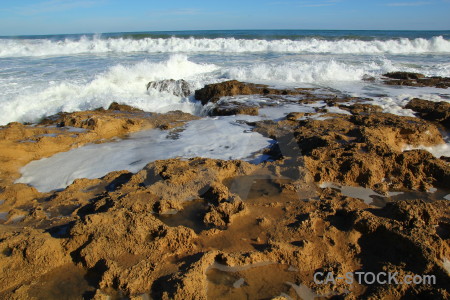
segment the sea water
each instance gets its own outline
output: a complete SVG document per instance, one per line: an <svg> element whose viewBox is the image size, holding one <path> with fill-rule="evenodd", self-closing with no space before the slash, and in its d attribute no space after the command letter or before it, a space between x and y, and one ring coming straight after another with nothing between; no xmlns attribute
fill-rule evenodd
<svg viewBox="0 0 450 300"><path fill-rule="evenodd" d="M406 101L415 96L434 101L449 100L448 90L429 88L401 88L384 86L377 82L366 82L361 79L366 75L378 78L383 73L394 71L418 72L430 76L450 76L450 31L216 31L117 33L90 35L69 35L0 37L0 124L16 121L37 122L40 118L62 111L68 112L106 107L114 100L150 111L163 112L178 109L195 114L195 101L191 98L180 98L167 93L148 92L145 85L150 81L168 79L186 79L195 90L206 84L230 79L275 85L329 87L349 94L375 98L387 111L411 115L411 111L401 111Z"/></svg>

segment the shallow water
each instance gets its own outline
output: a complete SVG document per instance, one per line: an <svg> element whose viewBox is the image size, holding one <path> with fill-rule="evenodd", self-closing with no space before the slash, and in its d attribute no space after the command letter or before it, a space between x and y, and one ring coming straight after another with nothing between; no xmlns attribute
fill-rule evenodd
<svg viewBox="0 0 450 300"><path fill-rule="evenodd" d="M204 216L208 209L208 205L202 200L193 200L187 202L183 205L183 209L179 211L175 211L171 213L162 214L158 215L158 218L167 225L172 227L183 226L193 229L197 234L204 230L208 228L203 221Z"/></svg>
<svg viewBox="0 0 450 300"><path fill-rule="evenodd" d="M417 200L419 199L428 202L439 200L443 200L447 199L446 196L449 190L433 188L426 192L414 191L407 191L399 192L391 191L386 195L380 194L376 192L369 188L350 186L343 186L328 182L325 182L320 185L321 188L331 188L339 190L344 196L360 199L364 201L367 205L371 205L379 207L384 207L388 202L399 201Z"/></svg>
<svg viewBox="0 0 450 300"><path fill-rule="evenodd" d="M292 282L300 282L298 270L288 265L284 265L271 262L263 262L250 265L232 267L223 265L215 262L206 272L208 283L207 291L208 299L270 299L279 296L288 296L292 299L298 299L311 300L319 296L310 289L300 283L296 284Z"/></svg>

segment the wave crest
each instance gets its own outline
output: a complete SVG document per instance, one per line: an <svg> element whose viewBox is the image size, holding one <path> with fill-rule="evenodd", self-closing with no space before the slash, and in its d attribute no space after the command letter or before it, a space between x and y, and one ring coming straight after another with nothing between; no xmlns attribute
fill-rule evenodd
<svg viewBox="0 0 450 300"><path fill-rule="evenodd" d="M84 36L77 40L68 39L61 41L55 41L44 39L34 40L16 40L4 39L0 40L0 57L43 56L50 56L84 54L119 53L139 52L156 53L162 52L177 53L208 52L222 52L227 53L236 52L240 53L247 52L307 53L365 54L409 54L432 53L450 53L450 42L441 36L425 39L421 38L411 39L404 38L400 39L364 41L351 39L332 41L312 38L300 40L290 40L286 39L278 40L252 40L229 38L202 39L188 38L151 38L137 39L121 38L115 39L111 38L103 39L97 36L90 38Z"/></svg>

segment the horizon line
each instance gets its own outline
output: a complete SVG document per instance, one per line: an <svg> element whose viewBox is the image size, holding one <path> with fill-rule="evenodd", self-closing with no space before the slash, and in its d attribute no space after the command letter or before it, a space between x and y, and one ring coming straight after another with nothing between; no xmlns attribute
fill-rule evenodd
<svg viewBox="0 0 450 300"><path fill-rule="evenodd" d="M446 31L450 31L450 29L192 29L188 30L156 30L134 31L119 31L97 32L91 32L69 33L53 33L31 34L0 35L0 37L15 37L38 36L47 36L70 35L91 35L114 34L125 34L157 32L161 33L178 32L206 32L217 31L215 32L224 31L288 31L375 31L406 32L416 32L420 31L424 32L428 31L435 32Z"/></svg>

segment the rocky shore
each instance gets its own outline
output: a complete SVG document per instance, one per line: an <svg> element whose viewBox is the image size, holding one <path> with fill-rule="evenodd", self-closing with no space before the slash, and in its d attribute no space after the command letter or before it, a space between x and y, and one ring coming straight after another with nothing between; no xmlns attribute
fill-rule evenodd
<svg viewBox="0 0 450 300"><path fill-rule="evenodd" d="M370 104L370 100L318 93L315 89L278 89L235 81L207 85L194 94L208 110L208 115L217 116L242 114L256 116L263 110L278 103L309 104L321 101L325 105L312 112L292 112L281 118L245 122L257 132L276 141L270 148L262 150L267 159L258 165L241 160L223 160L203 158L176 158L151 162L138 172L116 171L96 179L77 179L65 189L42 193L32 186L15 182L20 176L20 168L30 162L91 143L107 143L134 132L155 128L173 133L186 123L199 117L177 111L164 114L149 113L114 102L109 109L58 114L35 124L10 123L0 129L0 299L326 299L336 297L346 299L450 299L450 213L449 196L450 170L449 157L435 155L421 148L444 144L449 126L449 103L414 99L405 107L416 112L417 117L404 117L382 112L381 107ZM313 279L317 272L338 276L357 271L398 273L398 277L432 275L437 281L432 284L371 284L343 281L319 283ZM387 76L398 84L445 85L447 81L426 83L422 76L407 73ZM167 85L180 85L180 94L189 93L189 87L183 81L149 82L149 87L163 89ZM241 95L255 95L268 99L264 104L239 101ZM361 194L372 193L369 199Z"/></svg>

